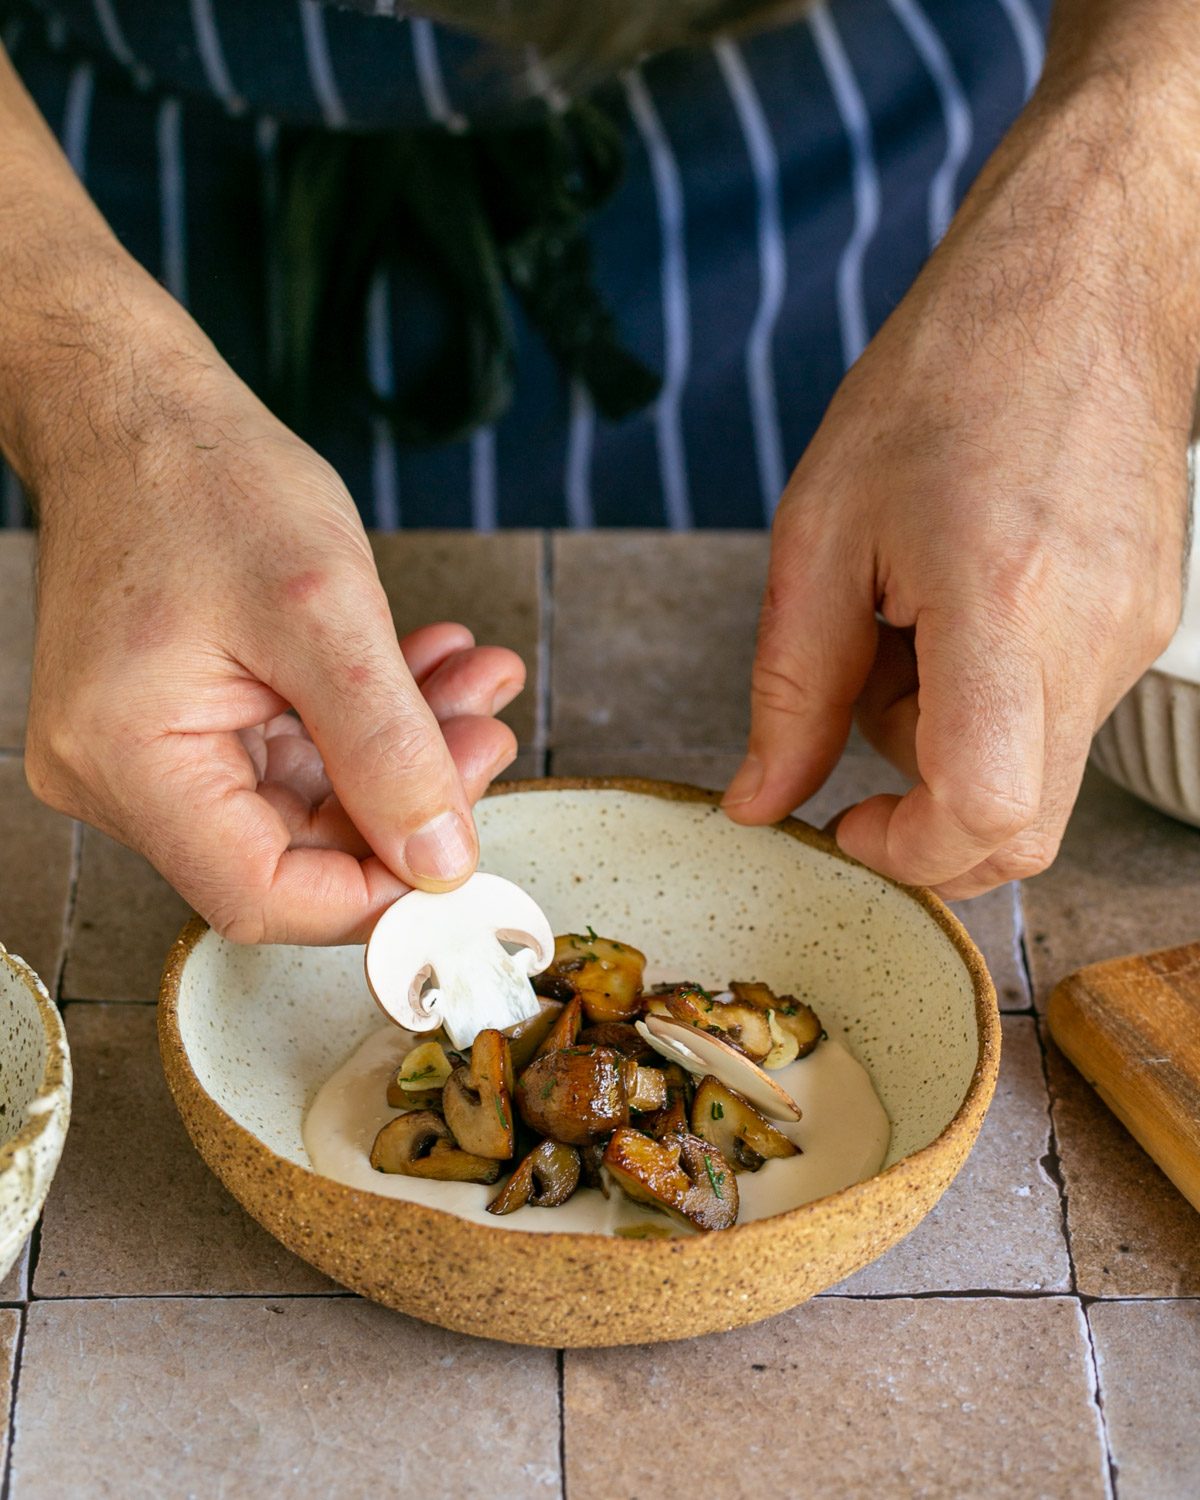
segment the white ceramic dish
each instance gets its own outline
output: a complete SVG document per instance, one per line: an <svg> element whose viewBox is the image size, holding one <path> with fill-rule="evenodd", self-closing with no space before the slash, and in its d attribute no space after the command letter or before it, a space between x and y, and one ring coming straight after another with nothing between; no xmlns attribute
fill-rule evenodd
<svg viewBox="0 0 1200 1500"><path fill-rule="evenodd" d="M593 924L641 947L654 967L706 976L746 975L806 997L842 1032L870 1075L892 1123L891 1148L878 1175L800 1207L708 1236L636 1241L597 1233L523 1233L343 1184L311 1171L301 1125L318 1088L380 1021L364 980L362 949L235 948L196 922L185 929L166 963L159 1033L168 1080L195 1145L234 1194L282 1242L337 1279L370 1297L448 1327L518 1342L569 1345L613 1344L689 1336L766 1317L838 1281L910 1231L943 1192L975 1139L994 1085L1000 1045L995 995L981 960L959 925L934 897L899 887L844 858L830 839L796 822L765 829L738 828L721 814L711 793L661 783L560 781L502 786L478 808L484 867L526 886L560 932Z"/></svg>
<svg viewBox="0 0 1200 1500"><path fill-rule="evenodd" d="M1111 780L1161 811L1200 828L1200 684L1155 668L1146 673L1122 700L1094 737L1091 759Z"/></svg>
<svg viewBox="0 0 1200 1500"><path fill-rule="evenodd" d="M70 1117L71 1069L67 1042L60 1015L39 978L26 963L0 946L0 1278L7 1274L33 1228L53 1178L63 1147Z"/></svg>

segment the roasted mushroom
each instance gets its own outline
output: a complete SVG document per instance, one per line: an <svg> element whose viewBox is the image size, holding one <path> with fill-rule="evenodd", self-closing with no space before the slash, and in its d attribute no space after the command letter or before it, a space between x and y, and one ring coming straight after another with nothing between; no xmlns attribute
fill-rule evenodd
<svg viewBox="0 0 1200 1500"><path fill-rule="evenodd" d="M582 1181L584 1186L598 1190L607 1199L609 1195L609 1188L607 1180L601 1170L605 1148L604 1141L596 1141L578 1148L580 1160Z"/></svg>
<svg viewBox="0 0 1200 1500"><path fill-rule="evenodd" d="M673 1135L687 1134L689 1130L688 1104L690 1093L689 1074L676 1063L668 1062L662 1069L666 1096L663 1107L650 1114L646 1114L639 1122L639 1127L655 1139L661 1140Z"/></svg>
<svg viewBox="0 0 1200 1500"><path fill-rule="evenodd" d="M581 1031L576 1040L581 1046L603 1046L612 1048L644 1065L656 1063L657 1055L641 1036L633 1025L627 1022L610 1022L587 1026Z"/></svg>
<svg viewBox="0 0 1200 1500"><path fill-rule="evenodd" d="M386 1097L389 1107L400 1109L426 1108L440 1101L441 1091L452 1070L452 1066L442 1046L436 1040L417 1045L404 1058L389 1081Z"/></svg>
<svg viewBox="0 0 1200 1500"><path fill-rule="evenodd" d="M582 1023L583 1015L582 1001L579 997L575 997L561 1006L560 1012L550 1031L537 1048L534 1054L535 1060L548 1054L574 1045Z"/></svg>
<svg viewBox="0 0 1200 1500"><path fill-rule="evenodd" d="M556 935L554 960L533 982L538 994L565 1001L577 996L581 999L589 1022L598 1023L627 1020L638 1012L646 956L630 945L599 937L590 928L586 934Z"/></svg>
<svg viewBox="0 0 1200 1500"><path fill-rule="evenodd" d="M621 1078L629 1109L636 1112L656 1111L665 1107L667 1100L666 1081L662 1070L640 1066L635 1058L626 1057L621 1066Z"/></svg>
<svg viewBox="0 0 1200 1500"><path fill-rule="evenodd" d="M515 1149L514 1126L511 1095L513 1079L508 1039L496 1030L484 1030L477 1034L471 1053L470 1065L456 1068L443 1087L442 1104L447 1124L461 1148L475 1155L499 1160L511 1158Z"/></svg>
<svg viewBox="0 0 1200 1500"><path fill-rule="evenodd" d="M710 1230L730 1227L737 1220L739 1197L734 1171L719 1151L707 1142L690 1134L657 1141L630 1127L616 1130L605 1152L604 1165L623 1190L636 1201L658 1208L684 1223L700 1229Z"/></svg>
<svg viewBox="0 0 1200 1500"><path fill-rule="evenodd" d="M629 1107L621 1068L629 1061L611 1049L569 1047L540 1056L524 1070L516 1088L516 1102L522 1118L537 1133L572 1145L584 1145L629 1122Z"/></svg>
<svg viewBox="0 0 1200 1500"><path fill-rule="evenodd" d="M677 1021L694 1026L718 1036L757 1062L761 1062L773 1048L767 1013L747 1004L730 1003L696 985L683 984L662 992L659 997L665 1005L668 1014Z"/></svg>
<svg viewBox="0 0 1200 1500"><path fill-rule="evenodd" d="M564 1008L563 1003L539 997L540 1009L537 1015L506 1030L505 1034L509 1040L511 1062L515 1074L519 1074L534 1057L552 1030Z"/></svg>
<svg viewBox="0 0 1200 1500"><path fill-rule="evenodd" d="M575 1148L555 1141L544 1140L525 1157L500 1193L487 1206L489 1213L506 1215L527 1204L536 1207L556 1207L565 1202L575 1191L579 1183L581 1171L580 1154Z"/></svg>
<svg viewBox="0 0 1200 1500"><path fill-rule="evenodd" d="M822 1028L818 1015L806 1003L790 995L776 996L769 986L759 982L731 981L729 988L736 1000L763 1011L773 1011L778 1028L795 1037L798 1045L796 1056L803 1057L809 1054L821 1040Z"/></svg>
<svg viewBox="0 0 1200 1500"><path fill-rule="evenodd" d="M769 1122L747 1101L711 1074L701 1081L693 1100L691 1112L691 1133L709 1142L739 1171L757 1172L767 1159L788 1157L799 1154L799 1148Z"/></svg>
<svg viewBox="0 0 1200 1500"><path fill-rule="evenodd" d="M380 1172L448 1181L464 1181L490 1184L496 1181L500 1173L499 1162L460 1150L455 1144L450 1128L441 1117L430 1111L417 1111L398 1116L382 1128L377 1135L370 1154L371 1167Z"/></svg>

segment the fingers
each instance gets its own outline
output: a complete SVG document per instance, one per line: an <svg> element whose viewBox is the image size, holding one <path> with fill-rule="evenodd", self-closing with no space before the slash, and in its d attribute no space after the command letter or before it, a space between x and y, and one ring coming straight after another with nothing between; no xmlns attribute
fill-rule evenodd
<svg viewBox="0 0 1200 1500"><path fill-rule="evenodd" d="M399 640L401 651L415 681L419 684L445 660L453 654L474 647L474 638L468 627L452 622L438 622L420 627Z"/></svg>
<svg viewBox="0 0 1200 1500"><path fill-rule="evenodd" d="M432 890L450 889L473 871L479 851L469 801L434 714L422 696L399 648L383 589L361 585L345 594L336 586L313 586L277 620L271 684L294 705L319 751L341 806L387 868L404 883ZM438 652L431 649L424 660L436 659Z"/></svg>
<svg viewBox="0 0 1200 1500"><path fill-rule="evenodd" d="M920 680L914 747L920 782L903 797L881 796L866 800L840 820L837 841L847 853L896 880L947 889L1033 828L1041 812L1047 747L1043 671L1037 651L1024 646L1011 624L969 613L930 610L918 617L915 641Z"/></svg>
<svg viewBox="0 0 1200 1500"><path fill-rule="evenodd" d="M840 754L849 732L852 710L874 656L876 630L872 579L858 566L830 551L829 528L811 527L811 507L802 518L799 506L784 506L776 525L769 578L761 614L751 688L751 728L746 759L727 790L722 807L738 823L764 823L781 818L819 789Z"/></svg>
<svg viewBox="0 0 1200 1500"><path fill-rule="evenodd" d="M465 715L492 715L499 712L518 696L525 684L525 667L519 656L507 649L496 647L476 647L450 655L420 682L421 691L438 721Z"/></svg>
<svg viewBox="0 0 1200 1500"><path fill-rule="evenodd" d="M918 671L911 630L900 630L888 625L880 624L875 659L855 709L856 723L867 742L912 781L919 779L916 757L916 732L918 716Z"/></svg>

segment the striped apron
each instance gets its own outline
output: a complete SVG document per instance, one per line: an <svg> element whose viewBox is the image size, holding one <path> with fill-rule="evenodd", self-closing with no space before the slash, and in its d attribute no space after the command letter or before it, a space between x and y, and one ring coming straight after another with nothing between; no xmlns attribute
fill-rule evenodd
<svg viewBox="0 0 1200 1500"><path fill-rule="evenodd" d="M654 405L616 423L599 417L582 387L567 381L518 313L515 397L503 416L460 441L431 449L402 445L361 391L328 390L302 435L339 469L370 527L759 527L769 522L783 485L845 371L913 280L974 176L1018 112L1040 72L1048 0L827 0L798 23L746 40L656 58L623 76L606 98L627 139L626 179L590 227L596 279L626 346L664 377ZM268 208L279 185L272 156L280 122L317 123L331 130L437 123L457 131L494 102L495 81L472 42L425 20L337 9L309 0L59 0L3 6L0 38L82 179L126 248L188 308L239 375L262 390L278 331L265 275ZM369 378L381 394L391 389L420 309L386 274L372 284L363 332ZM0 521L28 525L29 512L14 476L0 467Z"/></svg>

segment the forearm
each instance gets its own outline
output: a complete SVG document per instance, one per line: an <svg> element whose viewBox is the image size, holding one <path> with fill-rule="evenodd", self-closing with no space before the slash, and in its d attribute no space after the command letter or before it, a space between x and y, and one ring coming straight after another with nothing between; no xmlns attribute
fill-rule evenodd
<svg viewBox="0 0 1200 1500"><path fill-rule="evenodd" d="M191 349L201 359L212 355L211 346L163 289L124 250L85 191L0 48L0 451L33 490L49 466L81 459L107 441L106 433L139 425L138 409L146 404L145 369L168 350Z"/></svg>

